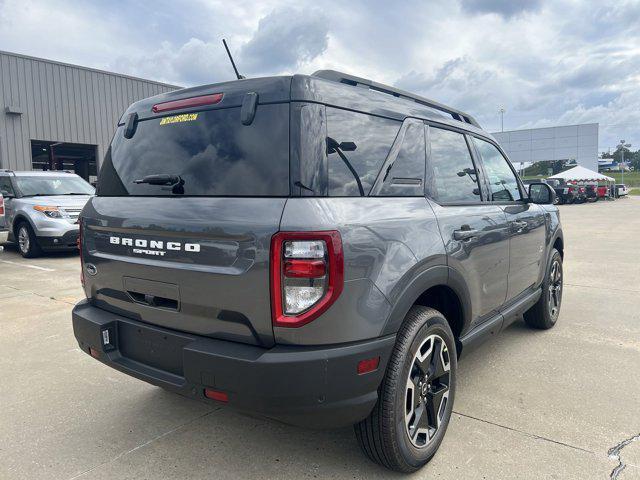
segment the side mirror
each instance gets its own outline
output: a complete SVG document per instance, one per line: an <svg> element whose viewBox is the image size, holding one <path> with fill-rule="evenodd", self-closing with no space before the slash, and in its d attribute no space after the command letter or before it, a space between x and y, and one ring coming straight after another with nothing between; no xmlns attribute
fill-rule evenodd
<svg viewBox="0 0 640 480"><path fill-rule="evenodd" d="M531 202L537 204L555 204L556 195L555 190L545 183L539 182L541 183L531 183L529 186L529 197Z"/></svg>

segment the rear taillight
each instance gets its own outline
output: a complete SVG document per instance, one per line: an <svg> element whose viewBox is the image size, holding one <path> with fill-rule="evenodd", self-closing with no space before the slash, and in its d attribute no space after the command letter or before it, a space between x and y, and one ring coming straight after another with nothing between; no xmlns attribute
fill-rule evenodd
<svg viewBox="0 0 640 480"><path fill-rule="evenodd" d="M188 108L217 104L223 99L223 93L212 94L206 95L171 101L156 104L152 107L152 111L155 113Z"/></svg>
<svg viewBox="0 0 640 480"><path fill-rule="evenodd" d="M344 280L344 261L340 234L336 231L324 231L322 232L279 232L272 237L270 266L271 274L272 317L274 326L285 327L299 327L312 321L328 309L336 300L342 292Z"/></svg>
<svg viewBox="0 0 640 480"><path fill-rule="evenodd" d="M0 216L4 216L5 214L4 199L2 195L0 193Z"/></svg>

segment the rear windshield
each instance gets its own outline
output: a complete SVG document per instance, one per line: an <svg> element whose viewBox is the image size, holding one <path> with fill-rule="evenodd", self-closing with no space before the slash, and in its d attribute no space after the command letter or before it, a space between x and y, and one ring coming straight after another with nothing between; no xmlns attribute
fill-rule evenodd
<svg viewBox="0 0 640 480"><path fill-rule="evenodd" d="M247 126L241 124L239 108L218 109L138 121L134 136L128 139L124 135L124 126L118 127L111 146L105 157L100 174L97 193L103 196L180 196L289 196L289 104L258 105L253 123ZM164 186L137 182L151 175L164 175L171 179Z"/></svg>

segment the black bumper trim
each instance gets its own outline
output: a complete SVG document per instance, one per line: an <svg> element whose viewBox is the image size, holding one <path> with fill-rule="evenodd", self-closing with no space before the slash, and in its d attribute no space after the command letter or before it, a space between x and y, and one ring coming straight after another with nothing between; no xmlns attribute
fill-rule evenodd
<svg viewBox="0 0 640 480"><path fill-rule="evenodd" d="M98 360L116 369L140 379L192 398L209 401L204 395L204 387L226 392L229 397L229 406L296 425L317 428L335 428L353 424L365 418L371 411L377 400L377 392L395 341L395 335L351 344L309 347L278 345L270 349L179 332L131 320L92 306L86 299L73 308L73 323L74 333L81 349L87 353L92 348L98 350ZM380 356L379 370L363 375L356 374L358 361ZM110 344L103 346L103 330L109 330Z"/></svg>
<svg viewBox="0 0 640 480"><path fill-rule="evenodd" d="M41 236L37 237L38 244L41 248L48 249L70 249L77 248L77 243L79 236L79 232L76 230L72 230L59 237L45 237Z"/></svg>

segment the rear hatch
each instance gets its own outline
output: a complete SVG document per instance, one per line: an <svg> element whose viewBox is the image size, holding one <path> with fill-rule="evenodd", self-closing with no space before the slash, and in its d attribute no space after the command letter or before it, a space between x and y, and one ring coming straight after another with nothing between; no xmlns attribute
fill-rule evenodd
<svg viewBox="0 0 640 480"><path fill-rule="evenodd" d="M289 111L287 79L276 78L256 83L249 80L188 91L134 104L123 117L102 166L96 197L90 200L82 214L84 272L86 294L95 306L147 323L206 336L266 346L273 344L269 288L269 253L271 237L277 231L289 190ZM213 94L222 94L221 101L205 106L172 109L155 115L153 106ZM259 98L254 117L248 123L242 104L248 93ZM151 175L162 175L161 180L148 182ZM135 183L146 178L147 183Z"/></svg>

